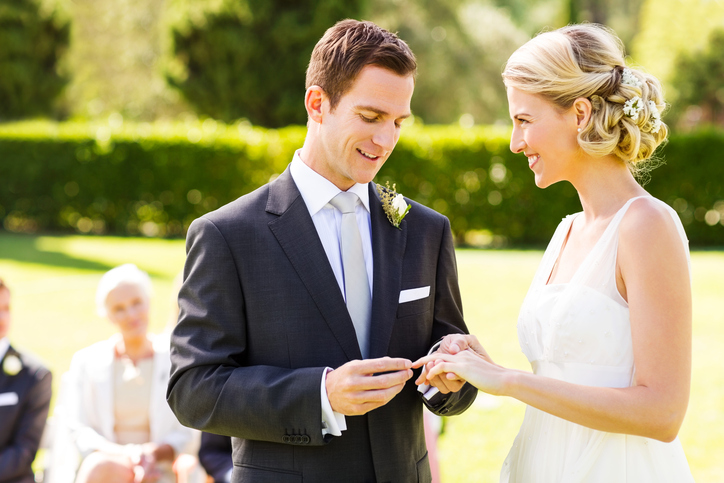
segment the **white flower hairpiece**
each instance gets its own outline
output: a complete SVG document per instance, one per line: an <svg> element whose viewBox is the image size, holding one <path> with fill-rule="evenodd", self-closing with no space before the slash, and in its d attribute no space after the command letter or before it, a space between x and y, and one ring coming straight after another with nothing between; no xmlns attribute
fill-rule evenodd
<svg viewBox="0 0 724 483"><path fill-rule="evenodd" d="M643 87L643 83L636 77L630 69L624 67L622 74L622 79L621 84L640 88Z"/></svg>
<svg viewBox="0 0 724 483"><path fill-rule="evenodd" d="M654 101L651 100L647 103L649 104L649 108L651 112L651 123L652 127L650 133L658 133L661 127L662 122L661 121L661 116L656 104Z"/></svg>
<svg viewBox="0 0 724 483"><path fill-rule="evenodd" d="M631 99L625 102L623 109L624 114L631 118L633 121L637 121L640 113L643 109L642 101L639 96L636 96Z"/></svg>

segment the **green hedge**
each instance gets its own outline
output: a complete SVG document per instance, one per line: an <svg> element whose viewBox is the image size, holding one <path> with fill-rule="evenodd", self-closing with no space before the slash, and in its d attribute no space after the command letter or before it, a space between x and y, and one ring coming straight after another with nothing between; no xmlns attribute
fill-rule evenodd
<svg viewBox="0 0 724 483"><path fill-rule="evenodd" d="M59 124L40 122L0 125L0 217L6 230L24 232L51 230L155 236L182 236L193 219L258 187L285 169L294 151L302 145L306 129L299 126L270 131L245 124L225 125L208 119L202 123L172 124ZM508 151L508 129L488 127L466 129L444 126L408 127L391 158L381 171L377 181L397 183L398 191L449 216L458 241L476 245L503 246L541 245L547 241L563 215L581 210L578 199L570 184L560 183L544 190L536 188L525 158ZM667 163L654 171L647 189L679 210L693 245L721 245L724 241L724 198L719 157L724 148L724 133L709 131L673 137L662 153Z"/></svg>

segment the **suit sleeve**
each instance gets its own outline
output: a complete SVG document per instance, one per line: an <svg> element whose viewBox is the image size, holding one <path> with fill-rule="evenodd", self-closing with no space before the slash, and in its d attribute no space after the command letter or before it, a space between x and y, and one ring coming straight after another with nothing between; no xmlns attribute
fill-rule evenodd
<svg viewBox="0 0 724 483"><path fill-rule="evenodd" d="M20 416L20 420L16 426L11 442L8 446L0 449L0 476L11 479L26 475L36 455L46 423L52 391L52 375L48 370L41 368L35 370L35 373L28 376L35 379L24 401L25 406Z"/></svg>
<svg viewBox="0 0 724 483"><path fill-rule="evenodd" d="M441 245L438 259L434 311L433 334L433 343L448 334L457 333L468 333L462 311L462 303L458 281L457 265L449 220L445 217ZM467 382L461 390L455 393L444 394L440 393L429 400L422 398L425 404L434 414L449 416L463 413L473 402L477 394L477 389Z"/></svg>
<svg viewBox="0 0 724 483"><path fill-rule="evenodd" d="M284 443L289 443L288 435L307 435L306 444L321 445L326 443L322 436L321 405L319 386L324 367L294 369L279 367L247 364L248 354L246 327L251 322L245 316L244 288L229 245L215 224L203 217L193 222L187 235L187 259L184 271L184 282L179 294L180 317L171 339L171 375L167 395L168 403L182 424L204 431L247 439Z"/></svg>

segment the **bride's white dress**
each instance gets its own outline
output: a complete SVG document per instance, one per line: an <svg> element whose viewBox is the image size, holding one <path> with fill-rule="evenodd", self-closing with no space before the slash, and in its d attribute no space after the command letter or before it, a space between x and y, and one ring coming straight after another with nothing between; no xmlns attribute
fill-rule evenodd
<svg viewBox="0 0 724 483"><path fill-rule="evenodd" d="M622 388L631 386L635 369L628 306L616 288L615 271L619 225L634 197L621 208L569 283L546 285L575 216L571 214L561 222L547 248L521 309L518 324L519 342L535 374L589 386ZM642 437L597 431L562 419L528 406L523 423L501 471L500 482L539 483L637 483L688 482L693 481L684 452L678 438L670 444ZM677 214L663 202L647 197L665 206L672 215L688 253L688 241Z"/></svg>

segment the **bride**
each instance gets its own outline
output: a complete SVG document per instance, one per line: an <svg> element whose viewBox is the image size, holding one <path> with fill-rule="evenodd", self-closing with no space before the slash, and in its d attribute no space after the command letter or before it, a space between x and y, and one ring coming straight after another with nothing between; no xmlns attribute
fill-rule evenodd
<svg viewBox="0 0 724 483"><path fill-rule="evenodd" d="M668 135L660 117L665 104L658 79L626 65L621 41L607 29L591 24L570 26L535 37L512 55L503 72L513 124L510 150L525 154L540 189L560 181L569 181L577 190L584 211L564 218L552 238L522 306L518 322L519 343L532 366L532 373L508 369L495 364L474 336L447 336L438 352L417 361L413 367L426 367L417 384L444 373L448 379L464 379L489 394L514 397L528 405L523 423L501 471L500 482L693 482L678 436L688 403L691 371L691 295L687 237L675 211L643 190L632 175L645 170L652 154Z"/></svg>

